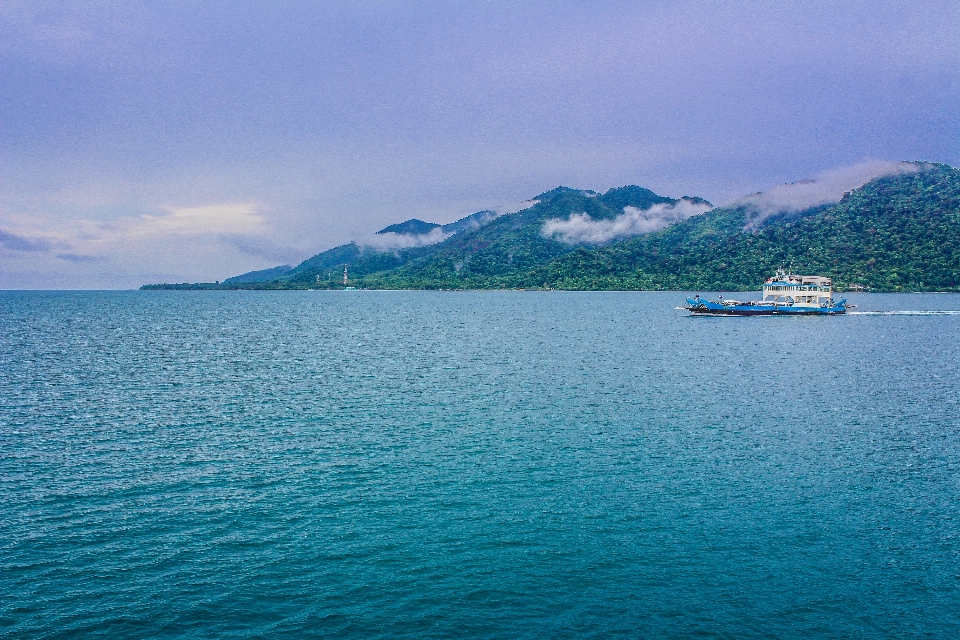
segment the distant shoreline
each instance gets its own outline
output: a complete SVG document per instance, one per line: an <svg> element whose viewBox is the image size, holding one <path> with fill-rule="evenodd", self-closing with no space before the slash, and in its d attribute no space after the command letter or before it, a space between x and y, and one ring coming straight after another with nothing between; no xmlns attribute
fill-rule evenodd
<svg viewBox="0 0 960 640"><path fill-rule="evenodd" d="M516 288L496 287L482 288L424 287L422 288L356 288L349 291L424 291L447 292L494 292L501 291L524 292L669 292L682 293L696 291L724 293L738 293L759 291L759 288L731 289L709 288L697 289L584 289L544 288ZM191 291L346 291L341 287L329 287L249 286L227 285L212 283L184 283L182 284L154 284L141 286L138 290L145 291L168 290ZM834 293L859 293L952 294L960 293L960 290L869 290L837 288Z"/></svg>

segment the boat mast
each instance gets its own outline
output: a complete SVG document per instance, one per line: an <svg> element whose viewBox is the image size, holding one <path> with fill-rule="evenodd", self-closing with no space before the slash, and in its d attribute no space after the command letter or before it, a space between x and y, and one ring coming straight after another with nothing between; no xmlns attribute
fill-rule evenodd
<svg viewBox="0 0 960 640"><path fill-rule="evenodd" d="M347 264L344 265L343 278L343 285L346 286L348 285L348 279Z"/></svg>

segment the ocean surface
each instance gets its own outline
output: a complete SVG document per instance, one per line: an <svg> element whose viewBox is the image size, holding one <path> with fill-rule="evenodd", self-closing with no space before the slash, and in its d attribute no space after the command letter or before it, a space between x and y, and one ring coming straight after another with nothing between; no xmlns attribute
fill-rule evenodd
<svg viewBox="0 0 960 640"><path fill-rule="evenodd" d="M6 292L0 298L0 636L12 638L143 638L334 637L339 638L960 637L960 313L960 295L848 294L858 313L840 317L702 318L680 312L681 293L437 292Z"/></svg>

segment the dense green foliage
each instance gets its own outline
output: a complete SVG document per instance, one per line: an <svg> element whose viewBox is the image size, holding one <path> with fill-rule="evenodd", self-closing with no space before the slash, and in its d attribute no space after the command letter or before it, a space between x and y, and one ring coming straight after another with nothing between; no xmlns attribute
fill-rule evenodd
<svg viewBox="0 0 960 640"><path fill-rule="evenodd" d="M611 190L603 194L560 187L536 197L538 203L520 212L495 218L490 211L480 212L443 228L460 231L442 243L390 251L378 251L352 244L334 248L314 256L277 280L279 286L332 288L342 286L342 265L349 264L350 284L365 287L390 288L444 288L467 285L483 288L486 280L509 274L516 277L559 256L574 251L577 247L542 237L540 231L544 221L555 218L567 218L573 214L586 212L595 219L611 219L622 213L624 206L647 208L654 204L677 202L639 187L631 186Z"/></svg>
<svg viewBox="0 0 960 640"><path fill-rule="evenodd" d="M374 287L423 288L517 288L689 290L753 290L779 266L789 266L796 272L832 276L839 287L861 286L877 291L960 290L960 170L935 164L917 173L878 179L846 195L839 204L772 218L757 231L748 229L749 209L716 209L654 233L600 247L581 247L552 256L541 253L518 269L489 260L469 270L456 271L442 261L443 254L364 279L362 285ZM498 246L497 257L518 251L513 242ZM539 233L538 224L527 224L528 233ZM542 248L545 240L530 242L532 249ZM595 218L604 217L588 211Z"/></svg>
<svg viewBox="0 0 960 640"><path fill-rule="evenodd" d="M876 291L960 290L960 171L940 164L914 174L878 179L846 195L839 204L808 211L799 216L773 219L756 232L744 231L748 211L719 209L678 224L658 233L596 249L582 249L533 271L519 286L548 283L552 286L575 289L665 289L752 290L779 265L791 266L794 272L834 277L838 287L863 286Z"/></svg>
<svg viewBox="0 0 960 640"><path fill-rule="evenodd" d="M542 224L550 219L568 219L572 214L587 213L592 219L612 219L622 214L626 205L644 209L656 204L677 202L639 187L629 186L611 190L603 194L560 187L537 196L535 205L516 213L500 217L474 230L455 235L418 260L413 260L390 272L373 274L361 280L361 285L391 288L453 288L457 287L484 288L506 286L507 281L517 281L530 271L559 257L576 250L575 246L544 237L541 233Z"/></svg>
<svg viewBox="0 0 960 640"><path fill-rule="evenodd" d="M838 204L770 218L757 230L748 224L754 212L746 207L717 209L673 225L661 231L600 246L572 246L541 235L544 221L586 212L594 220L614 219L628 206L644 209L656 204L677 202L639 187L614 188L603 195L561 187L540 195L534 207L469 227L438 244L396 251L375 251L350 244L320 253L274 281L242 286L246 288L342 287L342 264L350 263L351 286L374 288L525 288L657 290L753 290L779 266L790 266L794 272L834 277L838 288L860 286L876 291L960 290L960 170L944 165L925 165L920 172L877 179L844 196Z"/></svg>
<svg viewBox="0 0 960 640"><path fill-rule="evenodd" d="M356 261L363 251L354 242L327 250L308 259L298 265L292 270L282 276L282 282L298 282L309 283L314 281L316 274L332 274L338 267L342 269L343 265Z"/></svg>

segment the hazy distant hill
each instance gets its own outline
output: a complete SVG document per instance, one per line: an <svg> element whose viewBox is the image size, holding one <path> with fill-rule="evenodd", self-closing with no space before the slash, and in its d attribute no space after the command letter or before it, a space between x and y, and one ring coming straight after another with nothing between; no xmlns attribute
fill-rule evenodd
<svg viewBox="0 0 960 640"><path fill-rule="evenodd" d="M428 234L437 229L446 234L452 234L478 227L498 216L495 211L486 210L472 214L454 222L444 225L427 222L417 219L411 219L401 223L390 225L376 232L377 235L392 233L413 236L419 236Z"/></svg>
<svg viewBox="0 0 960 640"><path fill-rule="evenodd" d="M417 219L411 219L404 222L391 225L375 233L380 234L393 233L409 235L422 235L427 234L436 229L441 228L441 225L436 223L430 223Z"/></svg>
<svg viewBox="0 0 960 640"><path fill-rule="evenodd" d="M342 270L344 264L352 263L356 261L362 253L362 249L354 243L338 246L320 253L300 263L293 269L282 276L284 282L298 282L309 283L315 279L316 274L324 274L324 279L333 279L333 272L338 269Z"/></svg>
<svg viewBox="0 0 960 640"><path fill-rule="evenodd" d="M320 253L306 260L271 283L264 283L261 288L273 288L317 286L319 277L320 287L341 286L343 265L349 265L349 275L353 278L396 268L411 260L422 257L436 251L438 242L426 245L392 249L386 249L354 243L338 246ZM395 234L411 240L417 245L417 240L438 229L444 234L454 235L477 228L495 218L497 214L492 211L480 211L449 224L441 225L414 219L389 226L377 232L378 235Z"/></svg>
<svg viewBox="0 0 960 640"><path fill-rule="evenodd" d="M447 233L457 233L479 227L497 217L497 213L490 210L483 210L475 213L449 224L439 226L442 232Z"/></svg>
<svg viewBox="0 0 960 640"><path fill-rule="evenodd" d="M342 267L348 263L352 286L374 288L497 288L753 290L781 264L798 272L832 276L840 287L859 285L878 291L919 290L960 290L960 170L944 165L924 164L914 173L877 179L845 195L839 204L773 215L758 225L751 205L709 210L709 203L699 198L670 199L633 185L602 193L559 187L538 196L531 208L499 217L491 212L480 212L448 226L409 220L380 231L406 237L419 230L457 232L439 243L402 249L382 250L351 244L324 251L271 281L247 284L227 281L220 287L269 288L342 287Z"/></svg>
<svg viewBox="0 0 960 640"><path fill-rule="evenodd" d="M253 271L226 279L222 284L258 283L273 280L293 269L290 265L282 265L277 267L261 270Z"/></svg>

